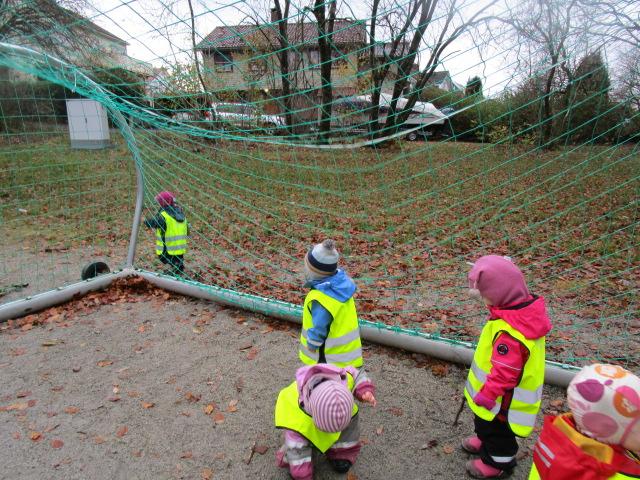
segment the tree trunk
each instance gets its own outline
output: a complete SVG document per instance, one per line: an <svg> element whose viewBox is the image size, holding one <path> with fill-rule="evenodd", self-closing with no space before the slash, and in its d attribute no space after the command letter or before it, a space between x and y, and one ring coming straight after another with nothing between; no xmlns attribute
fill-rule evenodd
<svg viewBox="0 0 640 480"><path fill-rule="evenodd" d="M330 1L329 5L328 18L325 7L326 3L322 0L315 0L313 12L316 18L318 33L319 54L321 63L320 73L321 77L321 117L319 127L319 137L320 143L328 143L331 128L332 100L333 93L331 80L332 66L332 37L334 24L336 13L336 0Z"/></svg>

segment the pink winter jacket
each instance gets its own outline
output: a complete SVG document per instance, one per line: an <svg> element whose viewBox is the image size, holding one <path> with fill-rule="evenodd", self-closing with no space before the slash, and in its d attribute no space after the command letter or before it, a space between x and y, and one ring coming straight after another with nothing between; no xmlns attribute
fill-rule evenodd
<svg viewBox="0 0 640 480"><path fill-rule="evenodd" d="M514 389L519 383L524 366L528 358L528 350L522 343L507 333L502 331L495 339L491 360L492 365L486 381L474 400L475 403L489 409L493 408L498 397L503 396L503 407L505 402L510 402L510 395L504 398L506 393ZM543 297L532 296L529 300L513 306L503 307L497 307L489 306L490 314L489 320L502 319L528 339L537 339L543 337L550 331L552 326L546 311L545 303Z"/></svg>

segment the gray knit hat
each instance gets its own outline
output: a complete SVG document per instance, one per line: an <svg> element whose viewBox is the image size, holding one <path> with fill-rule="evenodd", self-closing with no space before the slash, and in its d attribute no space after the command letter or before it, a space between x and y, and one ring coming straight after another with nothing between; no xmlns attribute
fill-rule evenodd
<svg viewBox="0 0 640 480"><path fill-rule="evenodd" d="M319 244L316 244L313 248L309 250L305 257L305 264L312 274L319 277L328 276L335 274L337 270L338 262L340 256L336 248L335 241L328 239Z"/></svg>

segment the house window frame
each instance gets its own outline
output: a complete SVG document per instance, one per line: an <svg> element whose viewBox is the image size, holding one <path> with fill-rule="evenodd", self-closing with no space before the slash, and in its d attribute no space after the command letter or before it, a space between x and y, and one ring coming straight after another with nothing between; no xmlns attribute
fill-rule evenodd
<svg viewBox="0 0 640 480"><path fill-rule="evenodd" d="M213 57L214 68L216 72L221 73L232 73L234 70L233 52L214 51L212 55Z"/></svg>

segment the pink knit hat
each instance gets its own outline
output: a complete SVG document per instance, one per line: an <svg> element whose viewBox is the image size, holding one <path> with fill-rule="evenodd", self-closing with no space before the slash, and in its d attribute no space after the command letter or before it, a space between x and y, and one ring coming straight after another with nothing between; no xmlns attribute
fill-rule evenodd
<svg viewBox="0 0 640 480"><path fill-rule="evenodd" d="M625 441L635 425L640 419L640 379L632 373L618 366L601 364L594 364L583 368L574 378L568 387L567 400L578 428L583 434L601 442L612 445L624 445Z"/></svg>
<svg viewBox="0 0 640 480"><path fill-rule="evenodd" d="M316 385L310 395L308 409L311 414L315 425L319 430L331 433L343 431L349 424L351 420L351 416L354 403L352 394L344 383L338 381L328 380Z"/></svg>
<svg viewBox="0 0 640 480"><path fill-rule="evenodd" d="M482 257L476 261L468 275L469 289L478 290L481 296L490 302L490 305L497 307L504 307L526 301L530 298L530 296L523 274L518 268L509 258L495 255L488 255Z"/></svg>
<svg viewBox="0 0 640 480"><path fill-rule="evenodd" d="M169 206L173 204L175 200L175 198L174 194L168 191L164 191L159 193L155 196L155 200L158 202L161 207L165 207Z"/></svg>

